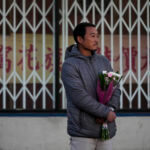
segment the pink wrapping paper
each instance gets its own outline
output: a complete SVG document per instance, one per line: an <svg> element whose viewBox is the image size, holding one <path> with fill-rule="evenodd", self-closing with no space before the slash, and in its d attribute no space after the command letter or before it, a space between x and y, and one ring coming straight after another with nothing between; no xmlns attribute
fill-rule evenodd
<svg viewBox="0 0 150 150"><path fill-rule="evenodd" d="M111 99L114 89L113 85L113 81L111 81L106 91L104 91L102 90L100 85L100 81L98 79L97 89L97 93L99 102L103 104L105 104Z"/></svg>

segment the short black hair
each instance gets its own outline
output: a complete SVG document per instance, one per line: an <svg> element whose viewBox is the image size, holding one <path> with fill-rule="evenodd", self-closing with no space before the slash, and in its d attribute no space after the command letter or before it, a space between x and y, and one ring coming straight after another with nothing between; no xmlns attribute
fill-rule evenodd
<svg viewBox="0 0 150 150"><path fill-rule="evenodd" d="M75 28L73 32L74 39L76 43L80 43L77 41L77 37L80 36L81 36L83 39L86 33L86 27L96 27L94 24L86 22L81 22L83 23L78 24Z"/></svg>

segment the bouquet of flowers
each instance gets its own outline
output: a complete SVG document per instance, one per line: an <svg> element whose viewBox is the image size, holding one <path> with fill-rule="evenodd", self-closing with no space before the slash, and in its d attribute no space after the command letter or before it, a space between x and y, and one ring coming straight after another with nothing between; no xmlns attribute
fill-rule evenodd
<svg viewBox="0 0 150 150"><path fill-rule="evenodd" d="M103 72L99 74L98 79L97 88L97 92L98 98L100 103L105 104L107 104L111 98L114 91L122 78L122 74L121 76L118 72L114 73L116 72L111 72L103 71ZM101 134L102 134L101 136L102 140L106 140L109 139L109 133L108 129L107 122L104 122L102 125L102 129Z"/></svg>

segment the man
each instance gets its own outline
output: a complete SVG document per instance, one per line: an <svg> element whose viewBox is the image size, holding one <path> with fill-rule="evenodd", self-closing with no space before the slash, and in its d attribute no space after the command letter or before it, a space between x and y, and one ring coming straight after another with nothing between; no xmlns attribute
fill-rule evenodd
<svg viewBox="0 0 150 150"><path fill-rule="evenodd" d="M104 71L102 70L112 71L110 63L105 57L101 55L97 55L95 52L98 47L99 37L95 25L88 23L81 23L76 26L73 32L74 39L77 44L70 46L66 51L65 61L63 65L62 72L62 80L64 84L65 89L67 98L67 105L68 127L68 134L72 137L70 142L71 146L71 150L112 150L112 145L111 138L115 135L116 131L116 123L115 125L116 114L112 111L119 107L120 92L119 87L115 90L109 102L105 105L101 104L98 100L96 92L98 76L98 73ZM101 141L101 130L103 119L100 118L104 118L108 122L108 126L110 139L105 141Z"/></svg>

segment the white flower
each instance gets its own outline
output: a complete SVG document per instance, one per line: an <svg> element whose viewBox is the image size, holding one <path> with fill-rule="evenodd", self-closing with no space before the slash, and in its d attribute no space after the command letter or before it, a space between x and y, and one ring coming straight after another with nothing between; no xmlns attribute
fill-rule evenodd
<svg viewBox="0 0 150 150"><path fill-rule="evenodd" d="M121 78L121 75L117 73L113 72L108 72L112 74L112 76L117 76L115 77Z"/></svg>
<svg viewBox="0 0 150 150"><path fill-rule="evenodd" d="M107 74L107 71L103 70L105 71L102 71L103 74Z"/></svg>

